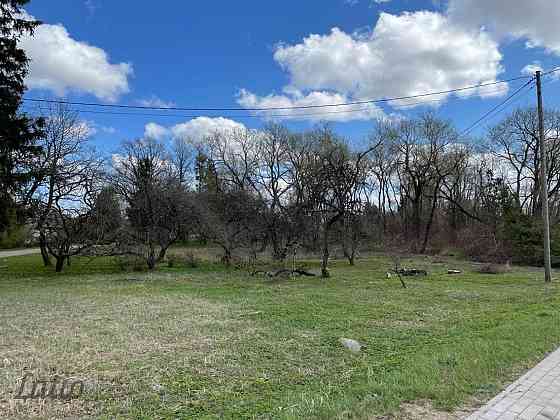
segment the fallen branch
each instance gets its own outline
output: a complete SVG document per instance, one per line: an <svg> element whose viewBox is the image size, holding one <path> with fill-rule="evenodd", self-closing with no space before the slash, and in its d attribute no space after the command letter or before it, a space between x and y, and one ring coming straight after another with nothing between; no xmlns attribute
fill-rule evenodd
<svg viewBox="0 0 560 420"><path fill-rule="evenodd" d="M281 269L276 271L266 271L258 270L251 273L251 276L259 275L260 274L264 275L268 277L277 277L284 274L293 275L297 275L311 277L315 277L316 274L300 269L291 270L285 269Z"/></svg>

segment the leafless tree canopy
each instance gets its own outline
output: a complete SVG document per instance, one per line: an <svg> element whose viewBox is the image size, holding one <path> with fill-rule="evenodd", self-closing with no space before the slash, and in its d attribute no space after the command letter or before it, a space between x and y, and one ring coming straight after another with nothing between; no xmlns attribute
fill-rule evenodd
<svg viewBox="0 0 560 420"><path fill-rule="evenodd" d="M60 105L46 111L46 126L41 156L25 163L37 174L18 198L32 209L45 264L54 256L59 270L72 255L102 249L109 253L140 255L151 269L164 259L170 246L179 240L199 240L222 248L224 264L230 265L238 251L253 256L266 252L279 264L303 251L316 254L321 260L322 276L329 277L328 263L336 255L342 255L352 265L362 249L397 249L412 252L433 252L446 248L457 248L474 257L492 259L517 259L540 263L539 238L540 191L539 187L540 162L536 110L519 109L489 129L483 141L476 142L459 136L452 123L429 113L416 118L378 121L371 131L367 147L358 150L325 124L303 133L294 133L284 126L271 123L260 129L242 129L216 132L197 145L189 138L141 139L124 143L108 165L90 149L88 128L75 113ZM545 115L548 159L549 195L554 227L560 215L560 113L551 110Z"/></svg>

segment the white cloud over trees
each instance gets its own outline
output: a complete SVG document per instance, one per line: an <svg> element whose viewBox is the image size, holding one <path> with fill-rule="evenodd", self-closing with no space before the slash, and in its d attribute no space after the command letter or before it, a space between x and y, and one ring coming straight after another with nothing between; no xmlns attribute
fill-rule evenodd
<svg viewBox="0 0 560 420"><path fill-rule="evenodd" d="M241 90L238 101L245 108L281 104L324 104L328 98L332 104L334 99L346 101L399 96L409 96L432 91L442 91L495 81L503 70L498 44L485 30L468 28L451 20L448 16L436 12L420 11L398 14L381 13L373 30L368 34L347 33L336 27L327 34L311 34L300 43L292 45L279 44L274 53L274 60L289 74L290 82L282 94L271 94L260 96L247 90ZM326 115L321 119L342 120L362 119L379 115L380 110L373 108L364 112ZM489 92L483 89L466 93L487 96ZM506 88L499 93L506 93Z"/></svg>
<svg viewBox="0 0 560 420"><path fill-rule="evenodd" d="M26 83L29 88L33 88L49 90L59 96L63 96L69 91L74 91L91 94L102 100L113 102L118 100L120 96L129 92L129 78L134 73L131 63L111 63L108 54L102 49L74 39L63 25L43 24L36 29L35 36L22 39L21 46L26 52L31 61L29 72Z"/></svg>

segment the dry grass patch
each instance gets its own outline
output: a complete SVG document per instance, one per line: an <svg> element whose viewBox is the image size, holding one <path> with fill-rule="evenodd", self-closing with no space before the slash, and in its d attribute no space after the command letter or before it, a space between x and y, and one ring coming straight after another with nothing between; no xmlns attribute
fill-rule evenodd
<svg viewBox="0 0 560 420"><path fill-rule="evenodd" d="M376 420L416 420L420 419L427 420L460 420L464 419L474 412L474 410L469 408L460 409L453 412L446 412L435 409L430 401L419 401L412 403L406 403L401 405L401 410L397 413L386 416L375 417Z"/></svg>
<svg viewBox="0 0 560 420"><path fill-rule="evenodd" d="M195 297L155 295L137 285L130 286L139 296L118 296L124 289L120 286L114 286L115 294L105 293L100 296L85 296L68 291L58 293L46 301L38 289L29 293L0 297L2 331L0 335L0 416L4 418L60 418L97 416L102 407L95 401L108 394L124 408L132 403L131 395L161 392L160 377L167 375L170 369L192 370L194 374L215 375L232 375L237 368L233 363L224 363L228 358L227 342L233 341L240 330L250 332L251 320L234 318L231 307ZM78 399L67 402L50 399L14 400L20 377L29 372L34 378L49 380L55 376L78 378L85 383L85 393ZM215 372L218 365L225 372Z"/></svg>

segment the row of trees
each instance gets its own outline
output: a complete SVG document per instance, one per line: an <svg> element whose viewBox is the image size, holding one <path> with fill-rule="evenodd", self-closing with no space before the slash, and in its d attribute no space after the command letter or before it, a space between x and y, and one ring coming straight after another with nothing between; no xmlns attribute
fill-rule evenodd
<svg viewBox="0 0 560 420"><path fill-rule="evenodd" d="M223 248L223 261L230 265L235 251L242 249L254 256L265 251L281 262L302 248L321 255L323 277L328 275L328 262L335 244L352 265L362 245L405 248L414 252L429 252L444 247L459 247L475 257L538 263L542 262L539 217L542 207L537 114L534 109L519 109L489 130L485 138L471 142L459 136L452 123L428 114L416 118L377 122L365 150L355 150L325 124L305 133L292 133L284 126L272 124L261 130L218 131L195 146L191 139L177 138L162 143L150 138L125 143L111 163L106 162L90 147L89 130L77 114L62 105L46 109L42 118L31 118L20 111L28 61L17 42L41 23L22 19L22 7L28 0L0 0L0 240L21 226L31 226L41 248L44 263L61 271L74 255L87 253L142 256L150 269L165 258L167 249L177 240L197 237ZM548 192L554 228L553 239L558 237L557 221L560 216L560 112L548 111L545 115L548 163Z"/></svg>
<svg viewBox="0 0 560 420"><path fill-rule="evenodd" d="M230 265L236 250L255 256L265 251L281 262L301 249L321 255L323 277L329 276L328 263L334 246L339 249L352 265L361 247L404 248L412 252L431 252L446 247L461 248L474 257L535 263L541 263L539 160L536 111L532 109L517 110L488 132L487 138L470 143L459 137L452 124L429 113L415 119L377 122L366 149L354 150L326 124L304 133L292 133L283 125L271 124L261 130L220 131L209 136L203 144L194 144L191 139L175 139L161 143L151 138L125 142L109 164L89 148L88 130L77 114L60 104L46 111L44 133L40 140L41 152L25 164L34 176L20 191L19 202L27 202L46 265L54 258L59 272L73 255L88 253L143 256L150 270L165 258L167 249L177 240L195 238L213 243L223 249L223 262ZM560 114L553 110L546 115L549 163L549 196L554 222L560 215L560 168L558 158Z"/></svg>

